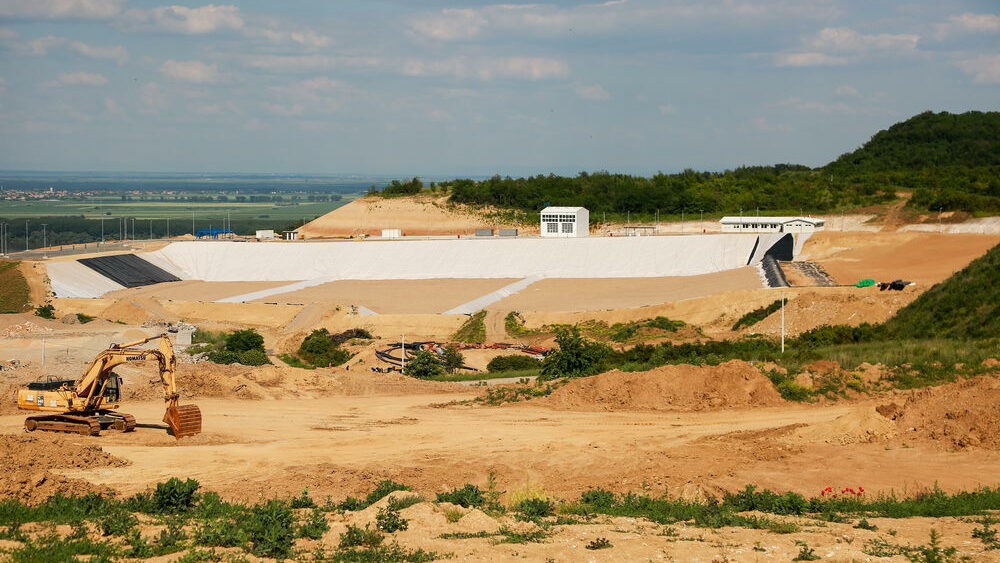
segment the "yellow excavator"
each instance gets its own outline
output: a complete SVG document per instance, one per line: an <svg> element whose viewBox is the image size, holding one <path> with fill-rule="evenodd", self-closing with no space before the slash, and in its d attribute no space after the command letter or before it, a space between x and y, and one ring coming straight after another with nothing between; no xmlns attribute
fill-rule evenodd
<svg viewBox="0 0 1000 563"><path fill-rule="evenodd" d="M132 432L136 426L135 416L115 411L121 398L121 379L112 369L118 365L134 362L157 361L166 404L166 411L163 419L172 435L179 438L200 433L202 426L201 410L195 405L179 405L175 379L176 362L172 345L166 333L123 345L113 344L107 349L99 353L82 377L77 380L53 380L32 382L17 392L18 409L44 411L52 413L29 416L25 420L25 430L29 432L38 430L75 433L98 436L102 430L109 428L123 432ZM139 347L153 340L159 340L158 349L143 348Z"/></svg>

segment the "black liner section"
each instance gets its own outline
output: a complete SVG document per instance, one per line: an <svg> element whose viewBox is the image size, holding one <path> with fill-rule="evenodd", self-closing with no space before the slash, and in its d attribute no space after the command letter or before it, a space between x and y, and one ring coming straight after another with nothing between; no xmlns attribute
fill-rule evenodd
<svg viewBox="0 0 1000 563"><path fill-rule="evenodd" d="M792 261L794 257L793 255L794 249L794 239L791 233L787 233L777 241L766 251L765 256L771 256L780 261Z"/></svg>
<svg viewBox="0 0 1000 563"><path fill-rule="evenodd" d="M112 256L78 259L80 263L121 285L128 288L149 285L162 282L181 281L177 277L145 260L133 254L121 254Z"/></svg>
<svg viewBox="0 0 1000 563"><path fill-rule="evenodd" d="M769 288L773 288L790 287L781 267L776 258L769 254L762 259L761 266Z"/></svg>

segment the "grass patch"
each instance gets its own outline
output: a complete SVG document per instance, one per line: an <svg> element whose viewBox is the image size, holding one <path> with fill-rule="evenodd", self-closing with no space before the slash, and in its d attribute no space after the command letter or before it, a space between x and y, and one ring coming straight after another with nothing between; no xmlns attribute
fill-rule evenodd
<svg viewBox="0 0 1000 563"><path fill-rule="evenodd" d="M485 321L486 311L479 311L468 318L458 330L452 335L451 339L456 342L467 343L484 343L486 334Z"/></svg>
<svg viewBox="0 0 1000 563"><path fill-rule="evenodd" d="M747 313L737 320L732 327L733 332L741 328L752 326L763 320L781 308L783 300L779 299L765 306L753 310ZM787 297L783 302L787 305Z"/></svg>
<svg viewBox="0 0 1000 563"><path fill-rule="evenodd" d="M286 353L283 353L278 356L282 361L291 367L310 370L315 370L317 366L314 366L303 361L297 357Z"/></svg>
<svg viewBox="0 0 1000 563"><path fill-rule="evenodd" d="M18 267L21 262L13 261L0 261L0 313L20 313L30 309L30 290L26 279Z"/></svg>
<svg viewBox="0 0 1000 563"><path fill-rule="evenodd" d="M497 379L516 378L537 377L541 372L540 368L535 369L521 370L494 373L488 372L457 373L453 374L442 374L428 378L429 380L450 382L471 381Z"/></svg>

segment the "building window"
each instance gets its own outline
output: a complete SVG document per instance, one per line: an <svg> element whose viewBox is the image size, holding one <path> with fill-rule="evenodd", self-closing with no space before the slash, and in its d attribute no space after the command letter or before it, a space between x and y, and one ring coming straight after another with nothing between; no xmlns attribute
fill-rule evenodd
<svg viewBox="0 0 1000 563"><path fill-rule="evenodd" d="M562 233L567 234L572 234L574 231L574 224L572 223L563 223L562 226Z"/></svg>
<svg viewBox="0 0 1000 563"><path fill-rule="evenodd" d="M546 229L548 233L558 233L558 223L552 222L545 224L547 225Z"/></svg>

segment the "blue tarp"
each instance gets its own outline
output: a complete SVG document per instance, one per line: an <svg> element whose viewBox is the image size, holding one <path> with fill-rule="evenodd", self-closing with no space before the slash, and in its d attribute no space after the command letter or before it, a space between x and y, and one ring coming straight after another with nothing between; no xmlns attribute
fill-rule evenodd
<svg viewBox="0 0 1000 563"><path fill-rule="evenodd" d="M217 229L213 228L211 229L201 229L196 231L195 236L198 238L217 238L221 235L235 235L234 231L227 229Z"/></svg>

